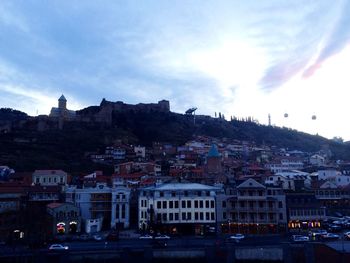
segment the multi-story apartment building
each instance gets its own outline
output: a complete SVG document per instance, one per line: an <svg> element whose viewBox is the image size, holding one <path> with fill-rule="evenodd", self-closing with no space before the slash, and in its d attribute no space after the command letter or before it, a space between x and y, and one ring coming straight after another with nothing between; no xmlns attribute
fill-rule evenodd
<svg viewBox="0 0 350 263"><path fill-rule="evenodd" d="M285 231L287 221L285 196L282 189L277 187L267 187L259 183L253 179L248 179L237 186L227 189L226 196L221 196L218 199L218 223L220 223L223 232L228 232L232 233L236 232L261 234L264 233L271 233Z"/></svg>
<svg viewBox="0 0 350 263"><path fill-rule="evenodd" d="M300 190L298 191L290 191L286 192L287 213L288 219L288 227L289 231L298 231L321 227L322 221L326 218L325 207L323 206L321 201L317 199L314 192L310 190Z"/></svg>
<svg viewBox="0 0 350 263"><path fill-rule="evenodd" d="M216 194L223 192L222 188L193 183L170 183L168 184L157 184L154 186L141 189L139 195L139 216L139 228L144 231L156 232L192 234L198 234L202 235L208 232L215 230L216 222Z"/></svg>
<svg viewBox="0 0 350 263"><path fill-rule="evenodd" d="M109 186L105 183L97 183L95 186L78 188L77 186L70 186L66 188L66 202L74 203L78 207L80 208L82 218L85 223L85 230L87 233L100 231L103 228L114 228L121 227L125 228L129 227L130 193L130 189L126 188L121 181L114 181L113 186Z"/></svg>
<svg viewBox="0 0 350 263"><path fill-rule="evenodd" d="M68 177L67 173L61 170L37 170L33 173L32 178L32 183L34 184L38 184L43 186L47 186L66 185L67 183Z"/></svg>

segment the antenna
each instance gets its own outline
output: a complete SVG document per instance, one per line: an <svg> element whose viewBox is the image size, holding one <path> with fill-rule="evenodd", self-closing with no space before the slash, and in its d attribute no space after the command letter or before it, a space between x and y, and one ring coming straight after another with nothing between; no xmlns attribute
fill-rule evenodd
<svg viewBox="0 0 350 263"><path fill-rule="evenodd" d="M268 117L268 125L271 126L271 116L269 112Z"/></svg>

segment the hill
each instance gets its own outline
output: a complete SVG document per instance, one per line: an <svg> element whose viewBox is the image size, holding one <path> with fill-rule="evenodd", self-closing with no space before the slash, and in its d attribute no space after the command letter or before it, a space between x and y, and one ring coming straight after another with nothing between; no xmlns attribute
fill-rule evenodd
<svg viewBox="0 0 350 263"><path fill-rule="evenodd" d="M94 106L77 112L78 120L64 122L60 128L56 119L38 117L30 118L19 112L5 110L6 121L11 120L11 113L16 113L12 120L13 126L10 132L0 133L0 165L8 165L18 171L31 171L35 169L63 169L73 173L90 172L95 169L100 169L111 172L111 167L102 167L91 162L88 157L89 153L103 152L105 147L119 140L129 143L150 146L154 141L171 143L177 145L181 145L190 140L196 135L204 135L213 137L252 141L259 145L263 144L310 152L315 152L325 147L331 150L335 159L350 159L350 144L340 144L319 136L315 136L289 129L262 125L254 122L236 120L228 121L207 116L197 116L195 125L192 116L175 113L168 111L146 111L140 110L136 111L130 110L123 111L113 110L109 122L93 121L93 115L101 111L101 106ZM91 116L88 121L83 121L87 116ZM22 125L17 125L20 120Z"/></svg>

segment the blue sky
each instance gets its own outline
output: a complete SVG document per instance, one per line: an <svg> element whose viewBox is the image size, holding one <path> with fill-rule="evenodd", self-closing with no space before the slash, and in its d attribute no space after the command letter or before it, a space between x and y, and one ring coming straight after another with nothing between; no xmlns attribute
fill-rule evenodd
<svg viewBox="0 0 350 263"><path fill-rule="evenodd" d="M0 8L0 107L10 107L22 110L32 115L49 113L51 107L56 105L58 97L63 93L68 100L69 109L78 109L91 105L98 105L103 98L113 101L123 101L128 103L153 102L163 99L170 99L172 111L182 112L193 106L198 107L198 113L214 116L214 112L221 112L228 116L246 117L252 116L265 125L270 112L273 124L293 128L314 134L318 133L329 138L339 136L350 141L350 127L347 122L350 76L346 69L350 68L350 1L343 0L287 1L258 1L254 0L238 1L105 1L61 1L2 0ZM317 121L310 120L313 114L317 115ZM282 116L287 112L288 118Z"/></svg>

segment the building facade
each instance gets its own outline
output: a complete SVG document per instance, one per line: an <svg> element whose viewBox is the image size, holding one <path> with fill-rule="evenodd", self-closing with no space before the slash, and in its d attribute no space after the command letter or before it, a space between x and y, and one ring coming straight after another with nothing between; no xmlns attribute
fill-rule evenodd
<svg viewBox="0 0 350 263"><path fill-rule="evenodd" d="M192 234L203 235L211 231L215 230L216 222L216 194L223 192L222 188L193 183L172 183L168 184L156 184L155 186L144 188L140 190L138 208L139 206L139 228L144 231L169 233L174 234L180 233L185 234Z"/></svg>
<svg viewBox="0 0 350 263"><path fill-rule="evenodd" d="M130 202L130 189L126 188L121 182L114 182L112 188L105 183L97 183L96 186L78 188L77 186L71 186L67 187L65 192L66 198L66 202L74 203L78 207L80 208L82 218L85 224L85 230L87 233L100 231L102 229L117 228L115 227L128 228L129 226Z"/></svg>
<svg viewBox="0 0 350 263"><path fill-rule="evenodd" d="M235 187L229 189L226 196L223 196L218 204L218 211L221 211L218 222L221 226L222 232L233 233L248 233L259 234L283 232L287 230L287 226L286 205L285 196L282 189L277 187L268 187L263 185L252 179L248 179Z"/></svg>

